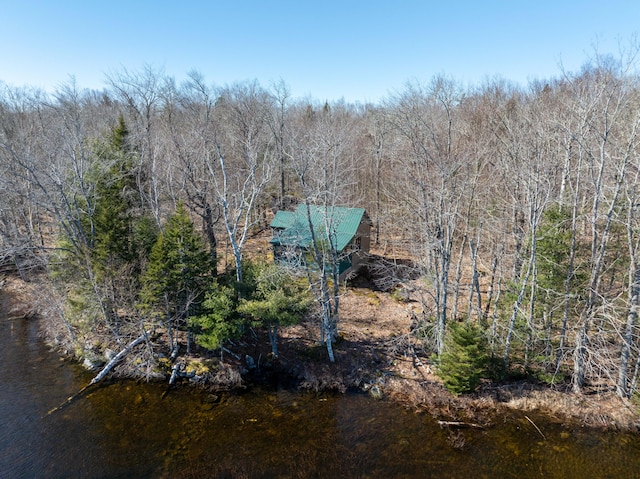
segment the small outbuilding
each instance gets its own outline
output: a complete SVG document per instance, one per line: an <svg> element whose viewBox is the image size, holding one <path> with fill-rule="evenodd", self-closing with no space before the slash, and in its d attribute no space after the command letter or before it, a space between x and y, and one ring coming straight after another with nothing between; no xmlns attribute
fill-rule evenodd
<svg viewBox="0 0 640 479"><path fill-rule="evenodd" d="M344 279L356 273L366 261L370 246L371 221L363 208L338 207L334 206L327 207L315 205L299 204L295 211L279 210L270 224L273 236L270 242L273 246L274 260L296 264L304 264L306 255L313 246L312 242L314 235L317 244L324 247L329 244L333 244L338 255L339 261L338 270L340 279Z"/></svg>

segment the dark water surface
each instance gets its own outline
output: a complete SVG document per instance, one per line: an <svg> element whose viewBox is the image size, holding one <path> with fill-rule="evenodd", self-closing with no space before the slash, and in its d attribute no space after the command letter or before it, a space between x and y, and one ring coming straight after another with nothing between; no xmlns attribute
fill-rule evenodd
<svg viewBox="0 0 640 479"><path fill-rule="evenodd" d="M0 478L205 478L209 477L288 478L614 478L640 477L640 436L624 433L605 433L555 424L530 415L545 437L522 415L499 418L494 427L483 430L469 429L453 433L438 426L430 417L416 415L384 401L375 401L363 395L322 396L297 394L287 391L256 391L219 398L181 386L162 398L167 386L120 382L103 385L56 413L46 414L88 382L92 377L75 365L61 361L39 341L36 321L0 319Z"/></svg>

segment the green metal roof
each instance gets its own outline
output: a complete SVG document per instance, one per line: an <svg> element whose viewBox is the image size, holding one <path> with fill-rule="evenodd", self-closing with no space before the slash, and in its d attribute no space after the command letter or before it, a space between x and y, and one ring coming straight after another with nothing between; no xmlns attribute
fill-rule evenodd
<svg viewBox="0 0 640 479"><path fill-rule="evenodd" d="M309 210L311 221L316 237L319 241L328 241L328 234L332 238L337 251L341 251L349 244L356 234L365 213L364 208L328 207L309 205ZM270 227L281 230L275 233L270 243L306 248L311 246L311 232L307 215L307 205L301 203L294 212L284 211L278 211L271 223Z"/></svg>
<svg viewBox="0 0 640 479"><path fill-rule="evenodd" d="M279 210L276 214L270 225L272 228L283 229L289 227L294 221L295 217L295 213L283 210Z"/></svg>

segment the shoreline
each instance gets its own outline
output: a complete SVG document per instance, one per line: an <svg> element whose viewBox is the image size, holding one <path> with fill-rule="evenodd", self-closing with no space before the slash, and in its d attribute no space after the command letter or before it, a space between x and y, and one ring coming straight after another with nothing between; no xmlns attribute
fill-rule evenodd
<svg viewBox="0 0 640 479"><path fill-rule="evenodd" d="M581 394L524 380L501 383L483 383L477 392L466 395L456 396L449 392L433 372L426 358L401 354L384 338L364 342L357 334L358 324L344 329L342 339L336 346L336 363L329 363L324 348L316 344L308 333L312 325L302 324L284 330L280 339L280 355L277 359L269 358L268 341L260 334L252 343L239 342L214 373L201 374L195 378L179 380L175 387L184 384L213 391L238 391L256 386L277 385L293 390L320 393L324 392L345 393L349 391L365 392L375 399L389 400L418 414L427 414L443 424L477 425L488 426L507 410L541 415L554 422L604 430L640 432L640 413L637 405L619 398L614 391L586 391ZM39 315L36 303L30 300L35 285L5 278L0 292L3 313L7 320L22 318L32 320ZM207 358L195 355L177 357L186 364L216 360L210 353ZM132 373L116 369L110 375L117 379L132 378ZM47 344L64 356L51 337L45 337ZM169 383L169 376L154 381Z"/></svg>

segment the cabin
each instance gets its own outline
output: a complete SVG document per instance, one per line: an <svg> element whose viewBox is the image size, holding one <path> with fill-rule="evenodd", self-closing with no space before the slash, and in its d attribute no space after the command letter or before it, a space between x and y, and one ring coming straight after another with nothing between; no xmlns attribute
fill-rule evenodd
<svg viewBox="0 0 640 479"><path fill-rule="evenodd" d="M310 205L307 213L307 204L301 204L293 211L279 210L270 224L273 236L270 242L273 247L274 261L300 265L304 264L306 255L312 248L312 236L309 221L310 217L316 242L321 246L333 244L338 254L339 260L338 271L340 280L345 279L357 274L358 270L365 264L370 246L371 221L364 208L329 207Z"/></svg>

